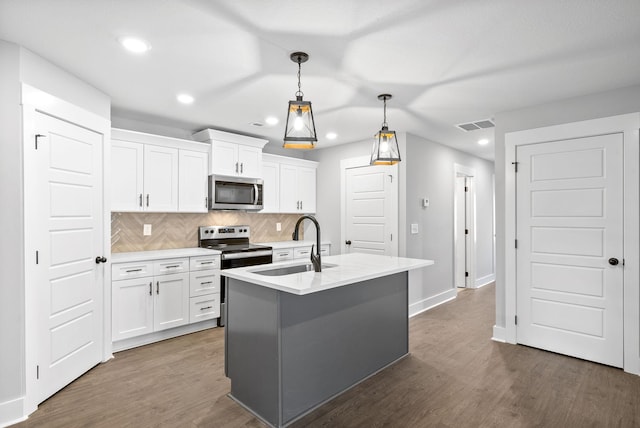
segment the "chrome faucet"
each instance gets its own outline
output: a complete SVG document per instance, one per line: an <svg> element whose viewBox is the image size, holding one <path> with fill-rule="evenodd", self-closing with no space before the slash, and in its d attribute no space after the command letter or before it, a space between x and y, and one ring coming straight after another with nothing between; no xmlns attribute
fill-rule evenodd
<svg viewBox="0 0 640 428"><path fill-rule="evenodd" d="M316 239L317 241L315 245L316 253L314 255L314 245L312 245L311 254L310 258L315 272L321 272L321 257L320 253L321 239L320 225L314 216L308 215L302 215L297 221L292 235L292 239L296 241L299 240L299 226L305 218L309 219L315 224L316 232Z"/></svg>

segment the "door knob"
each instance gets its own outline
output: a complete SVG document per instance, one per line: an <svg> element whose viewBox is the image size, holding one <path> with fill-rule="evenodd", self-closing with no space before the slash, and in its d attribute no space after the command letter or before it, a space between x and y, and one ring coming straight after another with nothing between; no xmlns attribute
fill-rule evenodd
<svg viewBox="0 0 640 428"><path fill-rule="evenodd" d="M351 245L352 242L350 240L346 240L345 243L347 245Z"/></svg>
<svg viewBox="0 0 640 428"><path fill-rule="evenodd" d="M95 260L96 264L105 263L107 262L107 258L99 256L97 256Z"/></svg>
<svg viewBox="0 0 640 428"><path fill-rule="evenodd" d="M609 264L613 266L615 266L619 264L619 260L616 258L610 258L608 261Z"/></svg>

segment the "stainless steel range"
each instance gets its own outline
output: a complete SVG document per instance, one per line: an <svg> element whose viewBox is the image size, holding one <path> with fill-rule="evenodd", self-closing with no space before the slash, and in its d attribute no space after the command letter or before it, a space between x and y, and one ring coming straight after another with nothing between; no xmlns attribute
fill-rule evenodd
<svg viewBox="0 0 640 428"><path fill-rule="evenodd" d="M252 244L250 242L250 226L243 225L241 226L201 226L199 229L199 247L212 249L221 251L221 269L226 269L272 263L272 248L268 246ZM221 275L221 315L218 322L219 326L224 326L226 317L225 299L226 297L225 277Z"/></svg>

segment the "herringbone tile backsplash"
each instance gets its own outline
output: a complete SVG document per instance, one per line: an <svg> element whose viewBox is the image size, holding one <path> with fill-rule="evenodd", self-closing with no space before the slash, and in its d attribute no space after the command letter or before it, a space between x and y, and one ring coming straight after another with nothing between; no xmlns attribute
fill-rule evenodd
<svg viewBox="0 0 640 428"><path fill-rule="evenodd" d="M111 217L111 239L112 253L194 247L198 247L198 227L214 225L249 225L251 229L251 241L256 243L263 242L273 242L290 240L296 220L301 216L297 214L267 214L223 211L198 214L166 213L128 213L112 212ZM152 235L143 237L143 224L152 224ZM276 231L276 222L281 223L282 228L280 232Z"/></svg>

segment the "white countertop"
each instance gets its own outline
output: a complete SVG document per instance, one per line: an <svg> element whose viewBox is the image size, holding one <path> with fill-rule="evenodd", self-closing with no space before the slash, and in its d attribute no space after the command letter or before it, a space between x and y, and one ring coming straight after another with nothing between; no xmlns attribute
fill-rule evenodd
<svg viewBox="0 0 640 428"><path fill-rule="evenodd" d="M291 240L289 241L265 242L256 243L256 244L270 246L275 250L281 249L288 248L309 247L316 244L316 240L299 240L297 241ZM321 241L321 245L329 245L332 243L329 241L325 241Z"/></svg>
<svg viewBox="0 0 640 428"><path fill-rule="evenodd" d="M260 275L252 272L266 269L299 265L310 263L307 261L282 262L273 264L222 270L221 275L281 291L299 295L304 295L347 285L354 283L428 266L433 264L433 260L426 260L356 253L339 255L322 257L322 265L331 264L336 266L323 268L322 272L304 272L280 276L272 276Z"/></svg>
<svg viewBox="0 0 640 428"><path fill-rule="evenodd" d="M221 254L221 251L195 247L196 248L185 248L173 249L157 250L133 252L112 253L111 257L111 263L120 263L135 262L147 260L167 259L176 258L196 256L203 256Z"/></svg>

